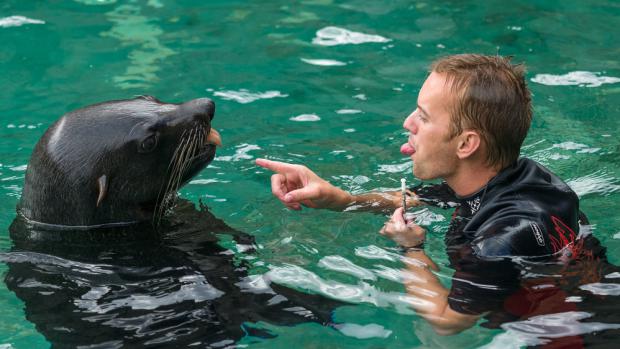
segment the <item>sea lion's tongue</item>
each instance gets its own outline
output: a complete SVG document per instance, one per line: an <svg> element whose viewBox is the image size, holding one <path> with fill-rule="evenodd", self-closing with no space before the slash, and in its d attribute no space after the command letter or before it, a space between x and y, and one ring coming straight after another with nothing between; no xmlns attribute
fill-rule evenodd
<svg viewBox="0 0 620 349"><path fill-rule="evenodd" d="M221 137L219 133L213 128L212 127L206 140L206 144L212 144L216 146L221 146L222 144Z"/></svg>
<svg viewBox="0 0 620 349"><path fill-rule="evenodd" d="M401 146L400 151L403 155L405 155L409 156L415 153L415 149L408 143L406 143Z"/></svg>

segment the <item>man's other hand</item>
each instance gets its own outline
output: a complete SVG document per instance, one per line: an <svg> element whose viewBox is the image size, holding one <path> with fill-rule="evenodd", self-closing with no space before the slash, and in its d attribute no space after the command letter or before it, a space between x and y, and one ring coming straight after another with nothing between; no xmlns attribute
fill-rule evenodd
<svg viewBox="0 0 620 349"><path fill-rule="evenodd" d="M409 219L405 220L403 216L403 207L396 209L390 219L385 223L384 227L380 230L380 234L387 236L401 246L406 248L413 247L417 247L423 244L425 240L426 230L415 223L413 219Z"/></svg>

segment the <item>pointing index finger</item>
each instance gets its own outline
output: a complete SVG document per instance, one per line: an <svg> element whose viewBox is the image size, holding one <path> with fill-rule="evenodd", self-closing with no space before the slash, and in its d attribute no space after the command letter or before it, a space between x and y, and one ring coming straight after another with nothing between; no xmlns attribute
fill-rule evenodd
<svg viewBox="0 0 620 349"><path fill-rule="evenodd" d="M282 173L287 171L291 165L283 162L269 160L261 158L257 158L255 162L257 165L275 172Z"/></svg>

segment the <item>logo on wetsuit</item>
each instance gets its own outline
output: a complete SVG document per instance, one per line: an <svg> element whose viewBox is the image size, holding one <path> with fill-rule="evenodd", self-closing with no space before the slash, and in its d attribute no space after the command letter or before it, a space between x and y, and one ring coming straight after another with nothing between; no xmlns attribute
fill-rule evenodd
<svg viewBox="0 0 620 349"><path fill-rule="evenodd" d="M479 210L481 202L480 197L475 198L477 199L472 200L468 200L467 202L470 208L471 214L473 215Z"/></svg>
<svg viewBox="0 0 620 349"><path fill-rule="evenodd" d="M541 230L539 226L534 222L530 222L529 224L531 228L537 243L540 246L545 246L544 238Z"/></svg>

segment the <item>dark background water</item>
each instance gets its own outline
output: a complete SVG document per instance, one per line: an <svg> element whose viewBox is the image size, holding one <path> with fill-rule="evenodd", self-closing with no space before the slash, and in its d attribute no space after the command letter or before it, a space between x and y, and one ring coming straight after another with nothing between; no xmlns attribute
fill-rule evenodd
<svg viewBox="0 0 620 349"><path fill-rule="evenodd" d="M260 276L268 272L285 284L338 298L354 295L355 304L337 309L335 318L349 327L340 331L311 322L290 328L262 322L278 338L248 344L257 347L323 346L360 347L462 346L499 345L508 338L519 344L519 336L508 330L493 330L477 327L455 337L437 338L421 319L407 311L397 297L405 294L401 285L388 276L398 271L401 264L384 258L392 244L376 234L385 217L369 214L345 214L306 210L300 213L286 211L271 197L267 174L252 163L259 155L306 164L337 185L355 191L397 187L403 175L412 182L410 162L397 152L405 137L400 124L414 107L416 95L433 59L446 54L469 52L510 55L527 64L529 84L534 94L535 118L522 153L539 161L568 181L581 197L582 209L589 215L595 235L608 248L610 262L620 264L620 218L614 214L619 208L620 144L617 137L620 94L620 69L617 27L620 20L620 7L616 1L427 1L350 1L312 0L293 3L281 1L108 1L85 0L47 2L10 0L0 3L0 189L0 250L12 249L7 227L13 221L30 152L46 127L67 111L96 102L151 93L164 101L179 102L207 95L218 104L214 125L221 132L224 144L213 164L180 192L192 202L204 201L215 215L236 229L254 235L259 248L253 256L240 253L225 239L220 243L249 264L248 274ZM0 289L0 342L15 348L46 347L46 340L25 317L24 302L2 285ZM431 233L427 251L440 265L447 262L442 239L450 213L434 209L427 215ZM22 16L39 22L9 27L7 17ZM447 283L452 271L444 267L440 273ZM341 36L324 37L326 27L337 27L326 32ZM0 263L0 270L6 274L8 265Z"/></svg>

